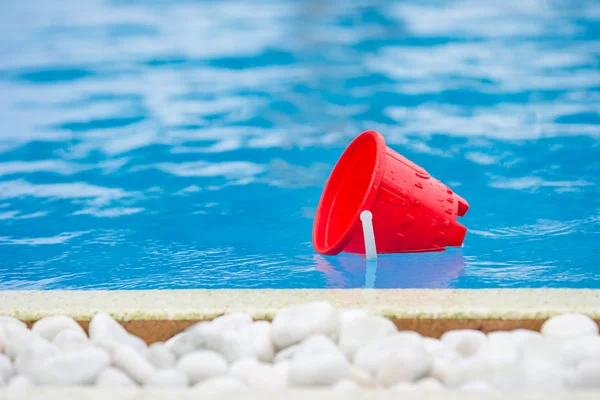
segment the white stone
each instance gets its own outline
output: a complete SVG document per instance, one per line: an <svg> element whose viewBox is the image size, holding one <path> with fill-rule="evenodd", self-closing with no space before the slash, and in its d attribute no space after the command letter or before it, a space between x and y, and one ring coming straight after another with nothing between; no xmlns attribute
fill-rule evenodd
<svg viewBox="0 0 600 400"><path fill-rule="evenodd" d="M53 340L53 344L58 348L63 351L69 351L83 348L89 346L89 341L87 336L83 330L81 331L73 330L69 329L65 329L60 332L55 336Z"/></svg>
<svg viewBox="0 0 600 400"><path fill-rule="evenodd" d="M279 362L291 360L293 358L294 354L298 347L298 345L293 345L291 346L286 348L282 350L277 353L276 354L273 360L275 363L279 363Z"/></svg>
<svg viewBox="0 0 600 400"><path fill-rule="evenodd" d="M239 331L248 327L253 321L251 316L245 313L239 312L228 314L215 318L211 323L218 331L223 332L231 330Z"/></svg>
<svg viewBox="0 0 600 400"><path fill-rule="evenodd" d="M430 377L426 377L416 382L415 387L420 390L435 391L443 390L444 388L443 384L441 382L434 378Z"/></svg>
<svg viewBox="0 0 600 400"><path fill-rule="evenodd" d="M191 384L194 385L202 381L218 376L225 375L228 370L228 365L224 357L217 353L209 350L201 350L197 351L194 351L181 357L177 363L177 368L187 375Z"/></svg>
<svg viewBox="0 0 600 400"><path fill-rule="evenodd" d="M8 356L4 355L5 354L0 354L0 377L4 379L6 382L13 374L13 367L11 361Z"/></svg>
<svg viewBox="0 0 600 400"><path fill-rule="evenodd" d="M3 328L1 326L0 328L0 354L4 353L5 349L6 338L6 334Z"/></svg>
<svg viewBox="0 0 600 400"><path fill-rule="evenodd" d="M41 385L75 385L90 384L95 381L98 376L103 370L109 366L110 362L108 354L105 351L92 347L66 353L62 353L52 357L44 359L39 365L30 369L29 376L37 383Z"/></svg>
<svg viewBox="0 0 600 400"><path fill-rule="evenodd" d="M128 333L126 329L109 315L105 313L99 313L93 317L89 325L89 336L91 340L104 339L112 339L124 344L132 347L142 355L147 356L148 352L148 348L146 344L143 340L136 336Z"/></svg>
<svg viewBox="0 0 600 400"><path fill-rule="evenodd" d="M92 339L88 341L90 345L104 350L108 353L112 361L115 351L120 347L124 345L122 343L114 339L107 337Z"/></svg>
<svg viewBox="0 0 600 400"><path fill-rule="evenodd" d="M353 358L354 364L366 370L375 376L384 362L386 362L390 354L397 352L401 352L406 349L411 349L417 351L424 351L423 339L422 336L415 332L402 331L379 339L358 350Z"/></svg>
<svg viewBox="0 0 600 400"><path fill-rule="evenodd" d="M117 387L126 388L133 387L137 387L137 384L126 374L117 368L109 367L104 370L96 379L95 386L100 387L107 388L111 387L113 388Z"/></svg>
<svg viewBox="0 0 600 400"><path fill-rule="evenodd" d="M192 337L192 341L195 349L203 349L212 350L223 355L228 362L233 362L237 360L252 357L256 357L250 335L245 331L238 331L232 330L220 332L210 325L197 326L191 333Z"/></svg>
<svg viewBox="0 0 600 400"><path fill-rule="evenodd" d="M528 391L539 392L543 392L547 391L552 392L559 392L566 389L567 383L562 369L557 364L536 360L524 360L519 366L519 374L524 378L524 385Z"/></svg>
<svg viewBox="0 0 600 400"><path fill-rule="evenodd" d="M285 362L275 365L261 362L255 359L245 359L237 361L231 365L230 372L231 376L239 380L248 386L259 389L273 389L282 388L287 385L287 379L289 372L289 363Z"/></svg>
<svg viewBox="0 0 600 400"><path fill-rule="evenodd" d="M343 379L334 384L331 388L331 390L336 391L351 391L360 390L361 386L356 383L355 381L348 379Z"/></svg>
<svg viewBox="0 0 600 400"><path fill-rule="evenodd" d="M521 357L526 360L538 360L550 363L559 364L563 361L563 355L561 351L561 339L550 337L540 336L537 338L528 340L526 345L521 348Z"/></svg>
<svg viewBox="0 0 600 400"><path fill-rule="evenodd" d="M248 387L238 380L228 376L220 376L218 377L212 378L201 382L193 387L195 393L200 397L198 398L217 396L223 396L227 394L240 392Z"/></svg>
<svg viewBox="0 0 600 400"><path fill-rule="evenodd" d="M436 352L433 356L432 363L430 369L430 375L434 378L442 382L446 381L448 374L450 370L458 360L462 358L461 356L457 354L454 350L450 349L446 349Z"/></svg>
<svg viewBox="0 0 600 400"><path fill-rule="evenodd" d="M52 341L61 332L67 330L78 332L85 335L83 328L72 318L64 316L49 316L41 319L34 323L32 327L31 331L47 340Z"/></svg>
<svg viewBox="0 0 600 400"><path fill-rule="evenodd" d="M346 358L330 337L319 334L308 338L298 345L293 358L289 366L288 383L294 386L325 386L330 385L348 376L350 366Z"/></svg>
<svg viewBox="0 0 600 400"><path fill-rule="evenodd" d="M56 356L61 352L54 344L43 338L38 336L34 336L29 345L23 351L19 352L15 358L14 366L17 372L22 373L28 373L30 369L38 365L42 360Z"/></svg>
<svg viewBox="0 0 600 400"><path fill-rule="evenodd" d="M11 389L31 389L36 387L35 383L31 378L26 375L17 375L13 377L8 381L7 387Z"/></svg>
<svg viewBox="0 0 600 400"><path fill-rule="evenodd" d="M403 381L414 381L426 375L431 365L431 356L425 352L423 348L406 348L399 351L389 353L381 362L376 372L377 381L383 386L387 387Z"/></svg>
<svg viewBox="0 0 600 400"><path fill-rule="evenodd" d="M493 390L493 387L488 382L481 380L474 380L467 382L461 386L459 390L469 392L488 392Z"/></svg>
<svg viewBox="0 0 600 400"><path fill-rule="evenodd" d="M340 326L347 323L351 322L353 319L357 318L361 318L369 315L365 310L361 309L344 309L339 312L339 320Z"/></svg>
<svg viewBox="0 0 600 400"><path fill-rule="evenodd" d="M0 326L0 330L2 330L1 328L4 327L10 326L24 329L28 329L27 324L23 322L16 318L7 316L0 316Z"/></svg>
<svg viewBox="0 0 600 400"><path fill-rule="evenodd" d="M248 358L244 359L238 360L236 362L232 363L229 370L230 376L242 382L247 385L251 375L255 370L261 367L261 362L256 359L252 358Z"/></svg>
<svg viewBox="0 0 600 400"><path fill-rule="evenodd" d="M0 389L5 387L6 385L5 379L4 377L0 375Z"/></svg>
<svg viewBox="0 0 600 400"><path fill-rule="evenodd" d="M294 354L293 359L303 357L323 354L328 353L333 353L337 355L343 356L340 350L336 345L329 337L322 335L316 335L308 338L298 345Z"/></svg>
<svg viewBox="0 0 600 400"><path fill-rule="evenodd" d="M424 337L423 339L424 351L431 355L441 352L447 347L438 339L428 337Z"/></svg>
<svg viewBox="0 0 600 400"><path fill-rule="evenodd" d="M163 342L157 342L149 345L149 352L148 357L151 362L156 368L161 369L165 369L174 367L176 363L176 358L167 347Z"/></svg>
<svg viewBox="0 0 600 400"><path fill-rule="evenodd" d="M187 375L181 371L172 367L167 369L155 370L149 376L145 384L146 387L155 387L186 388L189 383Z"/></svg>
<svg viewBox="0 0 600 400"><path fill-rule="evenodd" d="M340 325L339 338L339 346L348 358L352 359L357 350L378 339L389 335L398 331L393 322L386 318L367 315L362 317L358 316L350 319Z"/></svg>
<svg viewBox="0 0 600 400"><path fill-rule="evenodd" d="M378 384L372 374L367 371L366 370L354 365L349 366L348 374L349 378L356 383L361 387L366 388L373 388Z"/></svg>
<svg viewBox="0 0 600 400"><path fill-rule="evenodd" d="M131 377L139 384L144 384L155 369L151 362L140 354L134 349L131 346L123 345L118 348L115 351L112 358L113 365L119 368Z"/></svg>
<svg viewBox="0 0 600 400"><path fill-rule="evenodd" d="M445 346L450 348L463 357L469 357L475 354L481 347L485 345L488 339L484 333L478 330L464 329L456 330L446 332L441 336L440 340Z"/></svg>
<svg viewBox="0 0 600 400"><path fill-rule="evenodd" d="M165 346L175 355L179 358L185 354L195 350L195 345L193 335L189 329L185 331L175 335L171 338L165 342Z"/></svg>
<svg viewBox="0 0 600 400"><path fill-rule="evenodd" d="M600 361L596 360L592 361L585 360L579 364L575 371L574 380L573 378L572 386L577 389L600 389Z"/></svg>
<svg viewBox="0 0 600 400"><path fill-rule="evenodd" d="M560 343L560 351L562 364L567 367L577 367L582 362L587 360L592 361L600 361L600 336L586 336L581 338L562 340Z"/></svg>
<svg viewBox="0 0 600 400"><path fill-rule="evenodd" d="M339 322L336 311L332 305L326 302L315 302L284 308L273 318L271 334L274 344L280 348L284 348L296 344L313 335L322 334L330 337L336 340Z"/></svg>
<svg viewBox="0 0 600 400"><path fill-rule="evenodd" d="M490 382L494 385L515 387L521 384L523 377L519 373L516 367L519 359L519 353L513 343L505 341L490 341L477 352L474 356L467 358L461 358L451 366L444 379L444 383L450 387L459 387L472 380L481 380Z"/></svg>
<svg viewBox="0 0 600 400"><path fill-rule="evenodd" d="M561 339L582 337L599 334L598 325L590 317L580 314L565 314L553 317L544 322L541 328L542 335Z"/></svg>
<svg viewBox="0 0 600 400"><path fill-rule="evenodd" d="M399 382L389 387L390 392L391 391L406 392L414 392L418 390L415 383L403 381L404 382Z"/></svg>
<svg viewBox="0 0 600 400"><path fill-rule="evenodd" d="M7 322L3 328L6 336L5 341L5 352L10 358L14 360L18 354L26 350L30 345L30 344L37 336L32 333L29 329L24 328L20 325Z"/></svg>
<svg viewBox="0 0 600 400"><path fill-rule="evenodd" d="M264 362L271 362L273 359L275 351L274 345L271 339L271 331L272 327L270 323L266 321L258 321L246 327L248 336L250 336L252 345L254 350L254 353L258 359Z"/></svg>

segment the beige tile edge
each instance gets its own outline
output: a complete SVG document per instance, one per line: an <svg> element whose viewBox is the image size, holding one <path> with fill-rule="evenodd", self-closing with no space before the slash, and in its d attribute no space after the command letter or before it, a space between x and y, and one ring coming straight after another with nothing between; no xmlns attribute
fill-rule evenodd
<svg viewBox="0 0 600 400"><path fill-rule="evenodd" d="M204 399L243 400L343 400L394 400L400 397L404 400L431 400L435 399L462 400L490 399L507 400L562 400L566 398L573 400L590 400L598 398L598 392L540 393L500 393L496 392L476 393L454 392L450 391L408 392L359 391L353 392L334 392L326 390L289 390L273 392L268 392L252 390L211 396L203 395L199 397L199 393L192 390L126 390L82 388L48 388L23 391L5 390L0 389L0 399L7 400L25 399L34 400L63 400L67 399L96 400L139 400L143 399L154 400L175 399L190 400L200 398Z"/></svg>
<svg viewBox="0 0 600 400"><path fill-rule="evenodd" d="M360 308L392 318L425 319L441 319L445 318L462 319L544 319L550 316L570 312L582 313L600 320L600 290L576 289L512 289L478 290L414 289L337 289L244 290L228 289L224 290L160 290L138 291L0 291L0 315L14 316L23 320L35 320L48 315L67 315L84 322L100 311L106 312L121 320L199 320L234 311L244 311L256 318L270 318L282 307L319 300L328 301L338 308Z"/></svg>

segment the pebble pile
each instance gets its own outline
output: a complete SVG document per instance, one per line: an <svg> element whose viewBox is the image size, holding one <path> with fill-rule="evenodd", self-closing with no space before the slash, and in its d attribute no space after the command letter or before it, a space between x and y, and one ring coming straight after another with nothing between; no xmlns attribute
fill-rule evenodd
<svg viewBox="0 0 600 400"><path fill-rule="evenodd" d="M561 391L577 389L600 389L600 338L597 323L583 315L572 314L553 317L545 322L540 333L526 330L485 334L475 330L456 330L445 333L440 340L426 337L412 331L399 331L390 320L358 310L337 311L330 303L317 302L282 309L271 322L253 320L248 314L238 313L221 316L210 322L198 323L163 343L148 345L141 339L128 333L121 325L107 314L97 314L89 325L89 337L73 319L62 316L46 317L36 322L31 330L19 320L9 317L0 317L0 388L28 388L40 386L84 385L102 387L186 388L212 394L249 388L267 389L320 387L340 391L379 389L394 391L422 390L507 391Z"/></svg>

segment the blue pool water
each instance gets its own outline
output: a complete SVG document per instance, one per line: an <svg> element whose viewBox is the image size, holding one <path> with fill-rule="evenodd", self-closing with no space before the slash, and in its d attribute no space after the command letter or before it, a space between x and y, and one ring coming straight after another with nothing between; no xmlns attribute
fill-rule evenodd
<svg viewBox="0 0 600 400"><path fill-rule="evenodd" d="M44 1L3 1L0 22L0 289L66 289L411 287L491 288L496 287L600 287L600 1L477 1L303 1L253 2L128 0ZM325 181L335 161L352 138L367 128L382 132L391 147L417 163L469 201L471 208L461 222L470 228L463 247L442 253L384 256L368 268L359 256L320 257L311 247L312 217Z"/></svg>

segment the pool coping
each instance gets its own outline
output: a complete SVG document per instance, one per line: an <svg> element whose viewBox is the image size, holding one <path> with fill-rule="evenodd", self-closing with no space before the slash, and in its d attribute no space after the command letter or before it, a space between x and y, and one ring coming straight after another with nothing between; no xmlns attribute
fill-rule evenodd
<svg viewBox="0 0 600 400"><path fill-rule="evenodd" d="M281 308L310 301L328 301L339 309L361 309L390 318L400 330L414 330L426 336L439 337L448 330L465 328L476 329L486 332L519 328L539 330L544 321L551 316L566 313L580 313L590 316L600 325L600 290L586 289L490 289L457 290L443 289L321 289L255 290L224 289L220 290L160 290L128 291L0 291L0 314L19 318L30 325L40 318L51 315L63 315L72 317L86 329L92 317L99 312L106 312L118 320L132 333L149 343L164 341L198 321L209 320L221 314L243 311L249 314L255 319L271 319Z"/></svg>
<svg viewBox="0 0 600 400"><path fill-rule="evenodd" d="M271 290L233 289L199 290L142 290L120 291L0 291L0 315L9 315L24 320L36 320L45 316L63 314L82 321L90 320L95 313L103 311L120 320L195 320L210 319L227 312L243 311L258 319L271 318L280 309L287 306L314 301L329 301L338 309L354 308L367 310L392 318L434 319L439 318L467 319L472 318L499 319L542 319L565 312L581 313L600 320L600 290L588 289L340 289L275 289Z"/></svg>

